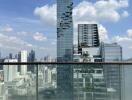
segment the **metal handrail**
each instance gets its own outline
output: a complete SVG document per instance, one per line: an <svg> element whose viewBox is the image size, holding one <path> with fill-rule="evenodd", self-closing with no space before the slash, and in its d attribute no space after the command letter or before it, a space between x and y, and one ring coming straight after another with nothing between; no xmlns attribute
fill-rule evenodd
<svg viewBox="0 0 132 100"><path fill-rule="evenodd" d="M132 62L122 61L118 61L120 62L117 61L115 62L4 62L0 63L0 65L41 65L54 64L58 64L56 65L63 64L102 64L106 65L111 64L115 64L119 65L117 64L121 65L119 64L128 65L132 65Z"/></svg>

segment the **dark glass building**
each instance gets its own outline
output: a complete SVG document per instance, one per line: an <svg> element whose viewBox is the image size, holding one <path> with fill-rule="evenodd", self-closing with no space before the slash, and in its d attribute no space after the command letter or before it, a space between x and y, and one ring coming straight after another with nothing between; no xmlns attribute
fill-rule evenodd
<svg viewBox="0 0 132 100"><path fill-rule="evenodd" d="M73 57L73 28L72 13L72 7L73 5L72 0L57 0L57 61L62 61L60 62L72 61Z"/></svg>
<svg viewBox="0 0 132 100"><path fill-rule="evenodd" d="M99 40L98 29L97 24L79 24L78 27L78 44L79 48L86 47L98 47L99 45Z"/></svg>
<svg viewBox="0 0 132 100"><path fill-rule="evenodd" d="M36 59L35 55L35 51L33 50L32 49L28 56L28 62L35 62ZM28 65L27 70L33 72L35 71L35 66L32 65Z"/></svg>
<svg viewBox="0 0 132 100"><path fill-rule="evenodd" d="M72 0L57 0L57 62L69 62L73 61L73 27L72 14L73 4ZM58 99L61 100L73 100L73 77L72 66L66 65L58 65L57 68L57 89Z"/></svg>

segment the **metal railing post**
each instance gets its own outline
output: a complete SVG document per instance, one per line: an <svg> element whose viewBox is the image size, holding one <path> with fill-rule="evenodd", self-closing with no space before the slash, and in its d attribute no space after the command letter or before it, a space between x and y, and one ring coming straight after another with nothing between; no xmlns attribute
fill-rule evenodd
<svg viewBox="0 0 132 100"><path fill-rule="evenodd" d="M36 67L36 100L38 100L38 68L39 64L37 64Z"/></svg>

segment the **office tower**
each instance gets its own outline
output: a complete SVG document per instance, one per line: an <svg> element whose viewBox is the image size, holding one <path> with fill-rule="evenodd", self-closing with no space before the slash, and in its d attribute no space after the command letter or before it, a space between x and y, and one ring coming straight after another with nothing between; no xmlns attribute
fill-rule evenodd
<svg viewBox="0 0 132 100"><path fill-rule="evenodd" d="M78 45L79 51L81 54L81 50L82 48L93 47L98 47L99 45L99 37L97 24L79 24L78 27Z"/></svg>
<svg viewBox="0 0 132 100"><path fill-rule="evenodd" d="M33 50L32 49L28 56L28 62L35 62L36 59L35 55L35 51ZM33 72L34 72L35 68L35 66L33 65L28 65L28 66L27 70Z"/></svg>
<svg viewBox="0 0 132 100"><path fill-rule="evenodd" d="M73 60L73 27L72 14L73 4L72 0L57 0L57 62L72 62ZM57 87L58 93L57 93L59 98L57 99L64 100L73 100L73 93L72 89L73 87L72 85L73 81L73 77L72 66L66 65L58 65L57 68Z"/></svg>
<svg viewBox="0 0 132 100"><path fill-rule="evenodd" d="M9 53L9 59L12 59L13 57L12 53Z"/></svg>
<svg viewBox="0 0 132 100"><path fill-rule="evenodd" d="M104 77L103 66L101 65L81 65L77 67L74 67L73 71L74 73L73 81L74 93L74 100L106 100L106 87ZM101 62L100 46L98 33L98 29L97 24L79 24L78 27L78 53L82 55L80 55L80 60L77 61L84 62ZM79 59L78 55L76 55L74 59Z"/></svg>
<svg viewBox="0 0 132 100"><path fill-rule="evenodd" d="M20 51L18 55L18 61L21 62L27 62L27 51L25 50L21 51ZM25 75L27 72L27 65L20 65L20 73L21 75Z"/></svg>
<svg viewBox="0 0 132 100"><path fill-rule="evenodd" d="M3 66L4 72L4 82L8 82L13 81L16 77L17 79L17 74L18 66L16 65L5 65ZM4 62L18 62L18 60L16 59L5 59Z"/></svg>
<svg viewBox="0 0 132 100"><path fill-rule="evenodd" d="M82 56L87 53L88 53L90 61L89 59L89 62L101 62L100 49L99 37L98 28L97 24L78 24L78 53L81 53Z"/></svg>
<svg viewBox="0 0 132 100"><path fill-rule="evenodd" d="M35 55L35 51L33 50L32 49L28 56L28 61L30 62L34 62L36 60Z"/></svg>
<svg viewBox="0 0 132 100"><path fill-rule="evenodd" d="M101 50L102 48L101 53L103 62L108 62L113 61L111 62L116 61L122 61L122 47L116 43L109 44L105 43L102 42L101 45Z"/></svg>
<svg viewBox="0 0 132 100"><path fill-rule="evenodd" d="M73 27L72 14L73 4L72 0L57 0L57 61L61 61L64 62L68 61L72 61L73 57Z"/></svg>
<svg viewBox="0 0 132 100"><path fill-rule="evenodd" d="M121 100L122 87L122 83L121 79L123 75L123 69L124 71L123 67L122 67L118 65L112 65L108 64L110 65L104 65L104 74L106 82L106 83L108 90L108 100ZM109 44L103 43L101 43L101 53L103 62L111 62L122 61L122 47L116 43Z"/></svg>
<svg viewBox="0 0 132 100"><path fill-rule="evenodd" d="M107 90L104 74L103 66L99 64L92 65L88 64L87 65L83 64L85 65L76 65L73 69L73 84L74 96L74 100L108 100L106 99L107 97Z"/></svg>

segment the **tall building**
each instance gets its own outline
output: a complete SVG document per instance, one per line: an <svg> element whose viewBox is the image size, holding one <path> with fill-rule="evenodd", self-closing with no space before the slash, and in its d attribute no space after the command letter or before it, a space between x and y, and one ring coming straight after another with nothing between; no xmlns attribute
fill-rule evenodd
<svg viewBox="0 0 132 100"><path fill-rule="evenodd" d="M106 91L107 89L105 83L104 77L103 66L101 65L82 65L75 67L74 66L73 73L74 71L73 78L74 96L74 100L106 100ZM78 55L80 54L80 60L77 61L84 62L101 62L100 46L98 33L98 29L97 24L79 24L78 27L78 47L79 54L77 55L78 54L74 55L75 58L73 59L79 59Z"/></svg>
<svg viewBox="0 0 132 100"><path fill-rule="evenodd" d="M72 61L73 57L73 27L72 14L73 4L72 0L57 0L57 61L64 61L62 62L68 61Z"/></svg>
<svg viewBox="0 0 132 100"><path fill-rule="evenodd" d="M18 55L18 61L21 62L27 62L27 51L25 50L21 51L20 51ZM21 75L25 75L27 72L27 65L20 65L20 73Z"/></svg>
<svg viewBox="0 0 132 100"><path fill-rule="evenodd" d="M18 66L16 65L5 65L3 66L4 72L4 82L8 82L13 81L16 77L17 79ZM17 62L19 60L15 59L5 59L4 62Z"/></svg>
<svg viewBox="0 0 132 100"><path fill-rule="evenodd" d="M105 62L109 62L112 61L110 62L117 61L122 61L122 47L116 43L109 44L101 42L103 43L101 43L101 47L102 51L101 49L102 61Z"/></svg>
<svg viewBox="0 0 132 100"><path fill-rule="evenodd" d="M57 62L69 62L73 61L73 25L72 14L73 4L72 0L57 0ZM59 98L57 99L64 100L62 99L69 100L73 100L73 90L72 92L73 84L73 75L72 66L66 65L58 65L57 68L57 84L58 96Z"/></svg>
<svg viewBox="0 0 132 100"><path fill-rule="evenodd" d="M108 99L106 100L121 100L122 88L122 84L123 82L121 80L123 76L123 67L122 67L118 65L104 65L104 74L105 78L108 91L107 90L108 94ZM101 43L101 50L102 48L101 53L103 62L111 62L122 61L122 47L116 43L108 44L104 43Z"/></svg>
<svg viewBox="0 0 132 100"><path fill-rule="evenodd" d="M28 62L35 62L36 58L35 55L35 51L33 50L32 49L28 56ZM33 72L35 71L35 66L33 65L28 65L27 70Z"/></svg>
<svg viewBox="0 0 132 100"><path fill-rule="evenodd" d="M73 73L74 71L74 83L73 81L74 89L74 100L106 100L106 95L107 95L105 82L104 79L104 74L103 69L101 65L81 65L83 66L79 65L81 66L77 66L77 69L75 66Z"/></svg>
<svg viewBox="0 0 132 100"><path fill-rule="evenodd" d="M81 50L82 48L93 47L99 47L99 39L98 28L97 24L79 24L78 27L78 45L79 51L81 54Z"/></svg>
<svg viewBox="0 0 132 100"><path fill-rule="evenodd" d="M13 58L13 54L11 53L9 53L9 59L12 59Z"/></svg>
<svg viewBox="0 0 132 100"><path fill-rule="evenodd" d="M78 24L78 53L81 53L82 56L87 53L88 53L90 61L89 59L89 61L92 62L101 62L100 47L99 36L98 29L98 25L96 24Z"/></svg>
<svg viewBox="0 0 132 100"><path fill-rule="evenodd" d="M36 60L35 55L35 51L33 50L32 49L28 56L28 61L30 62L34 62Z"/></svg>

